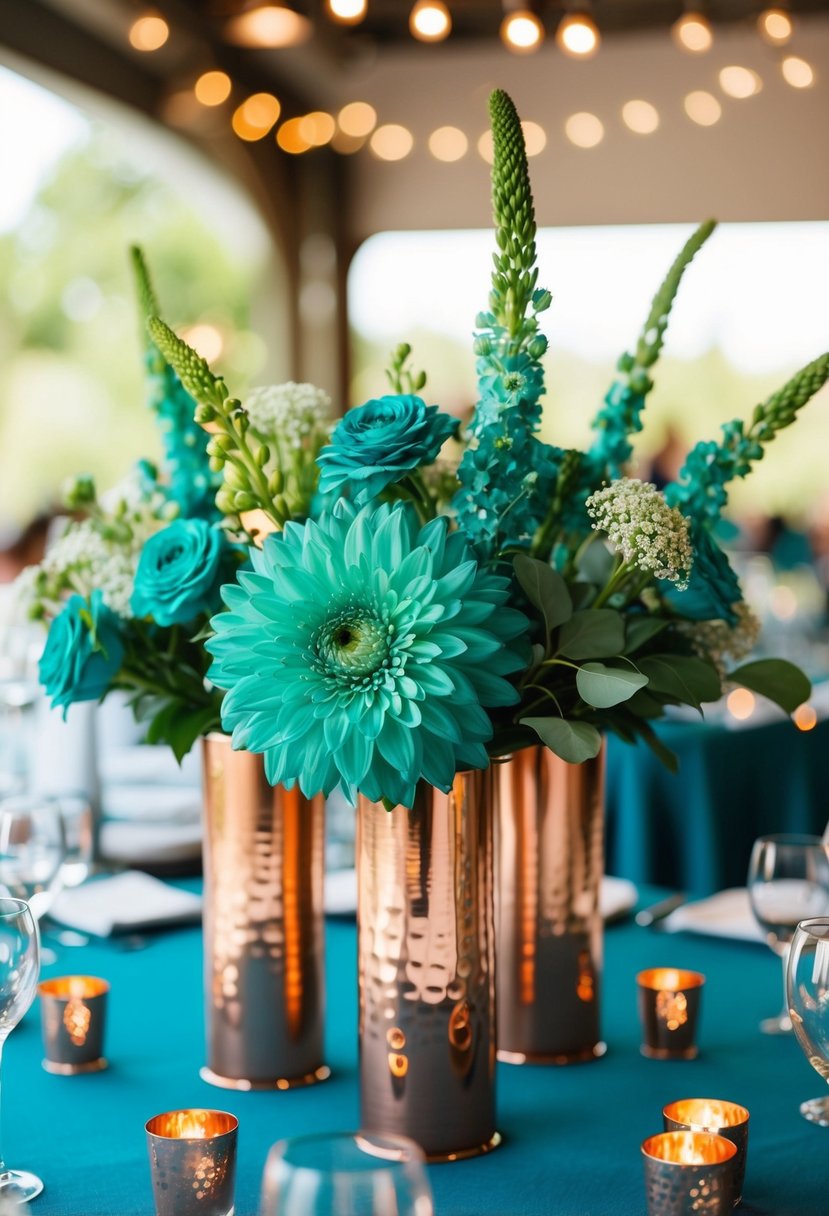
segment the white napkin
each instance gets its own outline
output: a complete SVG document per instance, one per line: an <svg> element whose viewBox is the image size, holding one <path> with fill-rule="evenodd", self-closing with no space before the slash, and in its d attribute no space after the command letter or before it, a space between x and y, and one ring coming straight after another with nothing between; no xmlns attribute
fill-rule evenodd
<svg viewBox="0 0 829 1216"><path fill-rule="evenodd" d="M171 886L142 872L128 871L121 874L93 881L60 894L50 910L50 915L57 921L81 932L104 937L114 934L199 921L203 901L197 895Z"/></svg>
<svg viewBox="0 0 829 1216"><path fill-rule="evenodd" d="M325 874L324 905L326 914L336 916L352 916L356 913L357 901L357 883L355 870L348 869L329 872ZM638 893L634 884L628 880L606 876L602 881L600 896L600 910L605 921L613 920L633 908L638 900Z"/></svg>
<svg viewBox="0 0 829 1216"><path fill-rule="evenodd" d="M102 823L100 833L100 849L102 857L111 863L131 865L149 865L187 861L197 858L201 852L202 830L200 822L190 823L171 823L110 820Z"/></svg>
<svg viewBox="0 0 829 1216"><path fill-rule="evenodd" d="M704 899L686 904L678 908L662 921L660 928L667 932L687 931L705 935L755 942L764 942L764 937L752 913L747 888L735 888L724 890Z"/></svg>

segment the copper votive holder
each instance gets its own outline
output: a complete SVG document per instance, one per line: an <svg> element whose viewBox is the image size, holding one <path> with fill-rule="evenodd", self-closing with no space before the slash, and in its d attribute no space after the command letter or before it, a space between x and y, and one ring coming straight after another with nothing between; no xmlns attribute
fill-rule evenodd
<svg viewBox="0 0 829 1216"><path fill-rule="evenodd" d="M674 968L653 968L640 972L637 976L639 991L639 1008L643 1034L641 1053L647 1057L657 1059L693 1059L697 1056L696 1032L702 989L706 978L699 972Z"/></svg>
<svg viewBox="0 0 829 1216"><path fill-rule="evenodd" d="M738 1149L731 1141L715 1134L693 1131L670 1131L655 1135L645 1140L641 1147L644 1165L648 1216L728 1216L734 1204L734 1162Z"/></svg>
<svg viewBox="0 0 829 1216"><path fill-rule="evenodd" d="M110 986L105 980L92 976L78 975L50 979L40 982L38 988L41 1004L41 1024L44 1053L43 1068L52 1074L69 1075L99 1071L107 1067L107 1061L103 1055L103 1047L107 1000Z"/></svg>
<svg viewBox="0 0 829 1216"><path fill-rule="evenodd" d="M749 1111L743 1106L729 1101L700 1098L678 1100L663 1107L663 1123L666 1131L688 1130L713 1133L731 1141L736 1146L737 1152L734 1162L735 1188L734 1206L741 1202L746 1165L749 1125Z"/></svg>
<svg viewBox="0 0 829 1216"><path fill-rule="evenodd" d="M157 1115L145 1123L156 1216L233 1216L238 1119L227 1112L204 1109L182 1109Z"/></svg>

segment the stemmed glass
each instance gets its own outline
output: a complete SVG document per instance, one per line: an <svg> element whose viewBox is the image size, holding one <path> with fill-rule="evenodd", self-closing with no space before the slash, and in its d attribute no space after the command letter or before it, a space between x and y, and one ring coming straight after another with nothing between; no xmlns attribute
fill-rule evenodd
<svg viewBox="0 0 829 1216"><path fill-rule="evenodd" d="M22 900L0 897L0 1059L6 1038L22 1018L34 999L39 973L39 942L36 924L28 905ZM7 1198L19 1203L28 1201L38 1195L44 1187L42 1181L30 1172L7 1169L0 1149L0 1201Z"/></svg>
<svg viewBox="0 0 829 1216"><path fill-rule="evenodd" d="M829 918L806 919L797 927L791 944L787 974L788 1003L795 1034L802 1049L810 1063L824 1080L829 1081ZM829 1126L829 1095L802 1102L800 1111L804 1118L825 1127Z"/></svg>
<svg viewBox="0 0 829 1216"><path fill-rule="evenodd" d="M50 799L41 799L20 795L0 801L0 886L9 895L29 902L34 917L38 921L47 913L62 884L62 869L66 855L66 836L64 820L59 804Z"/></svg>
<svg viewBox="0 0 829 1216"><path fill-rule="evenodd" d="M765 935L767 943L782 960L784 988L784 1006L779 1016L761 1021L760 1030L767 1034L784 1034L792 1031L786 983L786 971L789 947L799 922L805 919L829 914L829 847L818 836L777 834L759 837L753 846L748 875L748 891L753 913Z"/></svg>
<svg viewBox="0 0 829 1216"><path fill-rule="evenodd" d="M264 1172L261 1216L433 1216L432 1193L425 1172L423 1152L413 1142L403 1137L359 1132L302 1136L279 1142L270 1151Z"/></svg>

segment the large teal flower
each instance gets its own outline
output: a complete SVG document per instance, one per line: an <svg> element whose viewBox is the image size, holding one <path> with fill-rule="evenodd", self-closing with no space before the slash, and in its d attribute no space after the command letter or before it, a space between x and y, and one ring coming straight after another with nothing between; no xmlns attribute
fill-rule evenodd
<svg viewBox="0 0 829 1216"><path fill-rule="evenodd" d="M413 395L392 395L372 400L347 412L332 433L331 441L316 458L321 471L319 487L322 494L341 494L349 482L354 490L354 500L359 504L365 504L389 485L399 481L419 467L433 463L445 441L457 431L459 421Z"/></svg>
<svg viewBox="0 0 829 1216"><path fill-rule="evenodd" d="M200 613L212 611L217 606L224 542L221 532L202 519L178 520L151 536L142 549L136 572L131 607L136 617L152 616L158 625L169 626L194 620Z"/></svg>
<svg viewBox="0 0 829 1216"><path fill-rule="evenodd" d="M514 704L519 696L507 677L525 665L527 618L507 605L509 580L479 568L460 534L448 532L446 519L437 519L419 530L413 511L402 504L355 508L341 500L333 511L301 526L289 522L281 535L268 536L262 551L252 551L253 572L239 572L237 584L222 588L228 611L212 618L216 635L206 645L215 658L208 678L229 692L222 703L222 722L237 748L265 754L267 777L272 784L298 781L307 796L342 785L357 788L371 799L411 805L419 778L447 791L458 769L486 766L492 724L485 708Z"/></svg>
<svg viewBox="0 0 829 1216"><path fill-rule="evenodd" d="M52 707L63 707L64 713L72 703L99 699L103 696L120 667L124 656L124 647L120 633L118 617L104 603L101 591L95 589L88 600L77 594L70 597L61 611L51 624L39 666L40 680L51 700Z"/></svg>

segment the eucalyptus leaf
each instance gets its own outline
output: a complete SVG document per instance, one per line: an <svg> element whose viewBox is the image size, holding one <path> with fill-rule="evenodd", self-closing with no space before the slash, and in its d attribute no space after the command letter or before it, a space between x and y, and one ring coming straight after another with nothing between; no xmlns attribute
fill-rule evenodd
<svg viewBox="0 0 829 1216"><path fill-rule="evenodd" d="M710 664L699 658L676 654L649 655L638 660L639 669L648 677L648 685L651 692L665 695L700 710L702 702L716 701L721 695L721 684L717 672Z"/></svg>
<svg viewBox="0 0 829 1216"><path fill-rule="evenodd" d="M585 659L606 657L618 655L624 645L625 633L624 620L619 613L611 609L600 608L578 611L562 626L558 643L559 652L572 659Z"/></svg>
<svg viewBox="0 0 829 1216"><path fill-rule="evenodd" d="M580 578L601 587L606 584L616 564L616 555L602 540L598 538L587 546L580 559L578 570Z"/></svg>
<svg viewBox="0 0 829 1216"><path fill-rule="evenodd" d="M640 735L665 767L674 775L679 771L679 760L675 753L669 749L658 735L646 722L640 721L639 726Z"/></svg>
<svg viewBox="0 0 829 1216"><path fill-rule="evenodd" d="M587 607L596 597L598 590L596 586L591 583L585 582L576 582L568 586L574 609L581 609Z"/></svg>
<svg viewBox="0 0 829 1216"><path fill-rule="evenodd" d="M569 763L578 764L596 756L601 748L601 735L595 727L587 723L563 719L559 717L530 717L521 719L521 723L531 729L546 746L556 754Z"/></svg>
<svg viewBox="0 0 829 1216"><path fill-rule="evenodd" d="M631 654L640 648L666 628L669 622L664 619L644 614L628 617L626 623L624 653Z"/></svg>
<svg viewBox="0 0 829 1216"><path fill-rule="evenodd" d="M576 682L579 693L583 700L596 708L609 708L626 701L634 695L637 690L647 685L647 677L635 671L621 668L612 668L597 662L589 662L580 667L577 673Z"/></svg>
<svg viewBox="0 0 829 1216"><path fill-rule="evenodd" d="M564 578L548 564L520 552L514 559L514 567L517 579L531 604L541 613L548 636L560 625L568 620L572 614L572 601Z"/></svg>
<svg viewBox="0 0 829 1216"><path fill-rule="evenodd" d="M785 660L777 659L767 659L750 662L727 674L727 679L743 686L771 700L781 707L789 715L801 704L807 700L811 692L811 683L799 668Z"/></svg>

